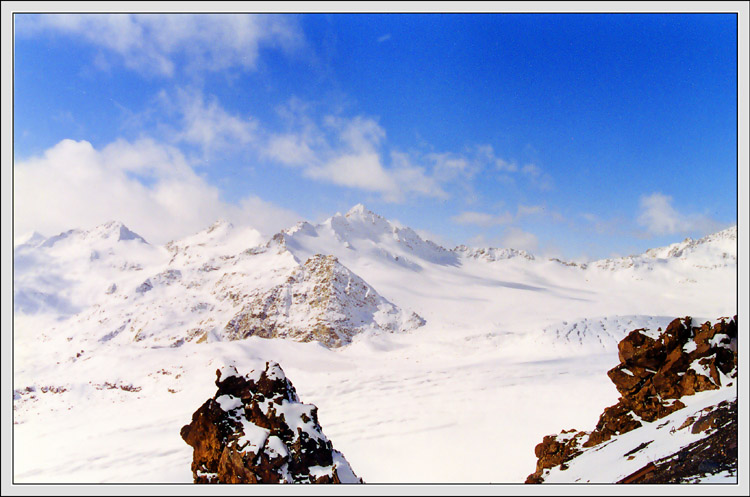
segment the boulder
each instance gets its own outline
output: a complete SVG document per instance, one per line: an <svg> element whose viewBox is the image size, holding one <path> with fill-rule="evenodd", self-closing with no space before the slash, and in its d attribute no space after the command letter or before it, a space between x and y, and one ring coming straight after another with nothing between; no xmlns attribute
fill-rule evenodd
<svg viewBox="0 0 750 497"><path fill-rule="evenodd" d="M313 405L301 403L293 386L277 363L268 361L263 370L254 370L243 376L232 366L217 370L216 385L218 389L213 398L209 399L193 414L191 423L181 428L180 435L193 449L192 473L195 483L362 483L341 453L335 450L318 423L317 408Z"/></svg>

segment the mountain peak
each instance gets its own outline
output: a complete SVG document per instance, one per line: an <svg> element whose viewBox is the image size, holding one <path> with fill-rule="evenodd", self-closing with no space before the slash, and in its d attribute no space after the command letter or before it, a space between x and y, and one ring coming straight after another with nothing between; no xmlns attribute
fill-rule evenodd
<svg viewBox="0 0 750 497"><path fill-rule="evenodd" d="M395 333L410 331L424 325L424 319L412 312L405 311L384 298L370 285L344 265L333 255L314 254L288 274L285 281L272 288L250 294L243 308L225 325L224 334L230 340L243 339L253 335L265 338L289 338L300 342L318 341L331 349L349 344L355 335L366 331Z"/></svg>
<svg viewBox="0 0 750 497"><path fill-rule="evenodd" d="M359 203L355 205L346 213L347 218L351 215L360 215L368 213L373 214L361 203Z"/></svg>
<svg viewBox="0 0 750 497"><path fill-rule="evenodd" d="M344 216L344 217L348 219L352 219L379 220L387 221L386 219L379 215L368 209L362 204L358 203L349 210Z"/></svg>
<svg viewBox="0 0 750 497"><path fill-rule="evenodd" d="M14 240L14 248L24 245L25 246L35 247L44 242L46 238L41 234L36 231L32 231L19 236Z"/></svg>
<svg viewBox="0 0 750 497"><path fill-rule="evenodd" d="M93 237L107 239L113 238L117 241L136 240L144 243L148 243L142 237L128 228L120 221L109 221L94 228L86 233L87 238Z"/></svg>
<svg viewBox="0 0 750 497"><path fill-rule="evenodd" d="M221 229L230 230L234 228L233 224L225 219L222 218L218 219L206 229L206 233L211 233L217 230Z"/></svg>

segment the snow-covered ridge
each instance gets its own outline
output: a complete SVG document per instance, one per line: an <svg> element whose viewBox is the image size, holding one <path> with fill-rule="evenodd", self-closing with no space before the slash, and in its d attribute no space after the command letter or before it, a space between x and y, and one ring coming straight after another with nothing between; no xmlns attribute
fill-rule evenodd
<svg viewBox="0 0 750 497"><path fill-rule="evenodd" d="M536 259L532 254L524 250L509 248L476 248L468 247L465 245L460 245L451 250L463 255L465 257L482 260L490 262L494 262L502 260L517 258L522 258L532 261Z"/></svg>
<svg viewBox="0 0 750 497"><path fill-rule="evenodd" d="M258 246L263 240L261 234L253 228L235 228L234 225L224 220L218 220L206 229L182 239L168 242L165 246L166 250L171 254L169 264L174 266L187 265L204 265L208 267L217 267L216 258L225 260L234 256L245 250Z"/></svg>
<svg viewBox="0 0 750 497"><path fill-rule="evenodd" d="M676 243L663 247L649 249L642 254L612 259L605 259L594 261L587 265L587 267L608 270L636 268L650 268L656 264L674 262L691 265L698 268L707 269L736 265L737 259L737 225L716 233L710 234L698 240L687 238L681 242Z"/></svg>
<svg viewBox="0 0 750 497"><path fill-rule="evenodd" d="M61 242L70 243L75 243L80 242L87 243L100 243L104 240L117 242L126 241L134 241L147 244L146 240L126 227L122 222L116 221L112 221L99 225L90 230L73 229L47 239L40 245L43 247L51 247Z"/></svg>
<svg viewBox="0 0 750 497"><path fill-rule="evenodd" d="M48 238L33 235L14 248L14 312L37 314L42 313L63 317L72 315L88 308L99 300L102 293L116 281L122 283L132 278L138 278L133 274L163 261L164 254L160 248L151 245L120 222L113 221L95 227L89 230L73 229Z"/></svg>
<svg viewBox="0 0 750 497"><path fill-rule="evenodd" d="M373 288L343 265L333 256L324 256L319 254L312 257L291 272L284 282L266 291L253 293L247 297L241 311L230 320L223 332L228 339L241 339L250 336L260 336L266 338L289 338L299 341L318 341L329 347L336 347L348 344L356 334L367 332L398 332L409 331L424 324L424 320L415 314L405 312L382 297Z"/></svg>
<svg viewBox="0 0 750 497"><path fill-rule="evenodd" d="M526 251L509 248L472 248L461 246L449 250L422 238L411 228L398 226L358 204L345 214L337 214L317 225L301 222L276 234L264 244L261 235L251 228L236 228L226 221L218 221L206 229L161 247L152 246L119 222L110 222L88 230L71 230L47 239L33 233L19 239L14 251L15 267L14 281L15 311L34 314L45 313L66 317L97 307L97 311L113 318L113 308L120 308L117 329L133 314L133 306L122 300L132 295L139 306L155 307L165 298L173 302L174 309L199 309L209 313L189 328L219 334L244 297L257 296L280 284L282 276L316 255L331 255L397 306L411 309L430 319L423 311L431 300L426 298L417 306L401 282L412 281L424 291L434 278L444 282L452 281L453 288L466 287L467 283L483 281L485 286L559 293L562 281L555 283L558 273L585 294L591 277L586 273L603 273L598 284L611 285L604 274L623 275L634 280L653 279L658 268L661 277L687 286L697 282L693 269L724 268L729 271L736 267L736 227L694 241L689 240L637 256L595 262L568 269L573 263L538 260ZM177 285L162 285L160 276L168 269L181 276ZM155 287L172 288L166 298L162 290L144 291ZM194 322L191 312L176 323ZM178 341L181 334L174 330L166 334ZM484 265L497 266L488 273Z"/></svg>

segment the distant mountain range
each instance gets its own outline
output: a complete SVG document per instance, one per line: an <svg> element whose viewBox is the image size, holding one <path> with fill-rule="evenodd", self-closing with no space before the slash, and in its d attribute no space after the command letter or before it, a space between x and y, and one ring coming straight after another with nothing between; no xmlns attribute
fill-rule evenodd
<svg viewBox="0 0 750 497"><path fill-rule="evenodd" d="M378 294L378 286L391 287L394 280L409 282L409 286L391 294L419 292L423 285L443 285L443 290L460 292L465 280L476 283L477 265L489 265L499 271L526 274L526 278L512 282L495 281L492 286L528 291L561 292L553 286L535 286L554 264L567 271L585 271L570 278L588 281L589 273L600 279L603 273L631 273L636 280L653 271L670 271L690 282L692 273L711 268L736 266L736 226L696 241L690 239L635 256L577 264L554 259L541 260L526 251L509 248L473 248L462 246L449 250L421 237L411 228L398 226L358 204L345 214L337 214L317 225L301 222L265 241L256 230L236 228L223 220L194 235L154 247L121 223L112 221L89 230L73 229L47 239L35 232L21 239L14 248L14 310L18 313L55 315L59 318L74 316L77 323L96 321L98 325L85 335L87 340L109 341L146 341L176 345L194 340L234 340L249 336L280 337L303 341L316 340L333 347L347 344L359 333L412 331L427 319L398 299Z"/></svg>

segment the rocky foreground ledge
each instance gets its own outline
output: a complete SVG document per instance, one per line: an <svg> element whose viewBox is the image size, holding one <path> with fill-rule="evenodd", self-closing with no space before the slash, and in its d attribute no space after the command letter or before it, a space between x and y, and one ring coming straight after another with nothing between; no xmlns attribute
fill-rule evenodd
<svg viewBox="0 0 750 497"><path fill-rule="evenodd" d="M618 344L620 364L607 373L621 395L616 405L605 408L593 432L566 430L557 435L546 435L534 451L538 459L535 472L528 476L526 483L563 482L630 483L677 483L697 481L711 475L736 475L737 461L737 404L736 400L737 354L737 315L733 319L721 318L712 326L710 321L694 327L690 317L676 319L662 332L652 333L644 329L634 330ZM717 395L697 393L718 390Z"/></svg>
<svg viewBox="0 0 750 497"><path fill-rule="evenodd" d="M293 386L277 362L266 362L264 370L253 370L242 376L233 365L217 370L217 391L213 398L207 400L192 416L192 422L181 429L181 437L194 449L191 467L195 483L364 483L355 474L343 455L334 449L319 425L315 405L301 403Z"/></svg>

